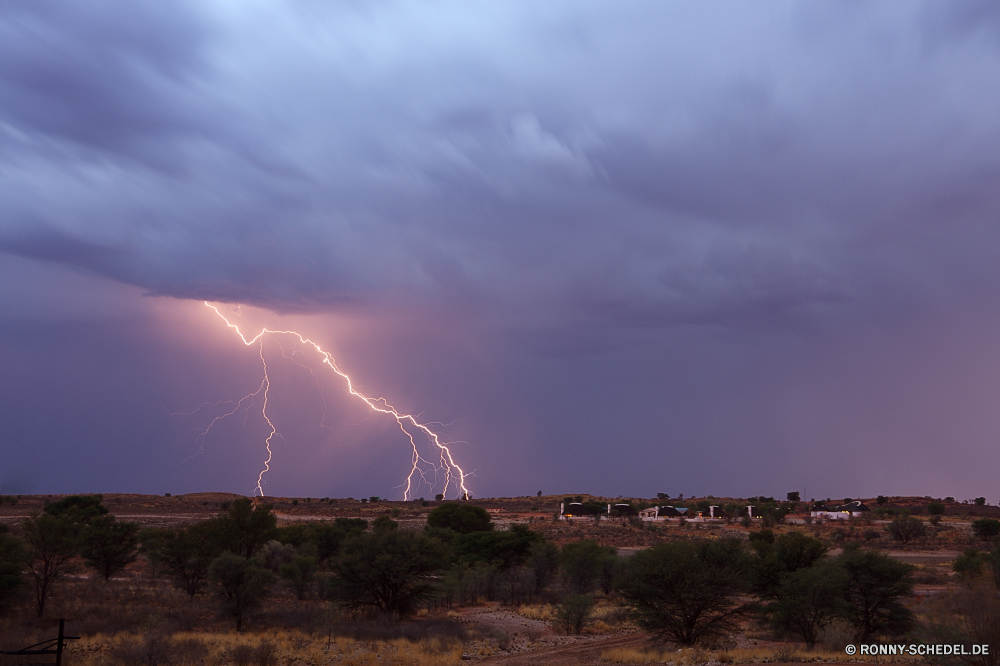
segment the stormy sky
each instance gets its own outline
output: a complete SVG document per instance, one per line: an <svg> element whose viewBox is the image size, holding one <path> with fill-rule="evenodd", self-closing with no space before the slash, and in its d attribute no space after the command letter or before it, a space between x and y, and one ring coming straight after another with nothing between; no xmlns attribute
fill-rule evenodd
<svg viewBox="0 0 1000 666"><path fill-rule="evenodd" d="M478 496L571 493L638 496L666 493L825 497L919 494L1000 500L1000 35L997 3L379 2L11 2L0 5L0 485L2 493L253 491L266 452L259 400L203 433L209 421L261 386L262 356L268 364L270 413L280 434L263 491L273 495L401 497L411 451L395 423L367 410L300 345L276 336L249 348L201 301L210 300L251 328L296 329L320 343L361 388L437 425Z"/></svg>

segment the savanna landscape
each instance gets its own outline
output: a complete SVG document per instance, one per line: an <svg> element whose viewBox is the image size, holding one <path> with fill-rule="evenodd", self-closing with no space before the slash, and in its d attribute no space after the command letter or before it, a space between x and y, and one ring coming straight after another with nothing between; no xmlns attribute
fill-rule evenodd
<svg viewBox="0 0 1000 666"><path fill-rule="evenodd" d="M793 492L786 499L661 496L652 499L549 495L458 501L259 497L249 498L223 493L192 493L173 497L126 494L4 497L0 510L0 650L12 651L55 637L60 618L71 636L62 659L65 664L257 665L390 664L627 664L874 663L875 656L845 654L846 644L867 642L991 644L1000 653L1000 547L1000 508L978 499L879 497L860 500L868 510L841 520L813 514L843 505L852 498L803 501ZM638 513L656 505L682 510L685 517L646 521ZM951 663L945 657L881 656L881 663ZM46 657L5 655L0 664L44 663ZM997 664L993 654L960 660L952 663ZM580 515L564 520L570 503Z"/></svg>

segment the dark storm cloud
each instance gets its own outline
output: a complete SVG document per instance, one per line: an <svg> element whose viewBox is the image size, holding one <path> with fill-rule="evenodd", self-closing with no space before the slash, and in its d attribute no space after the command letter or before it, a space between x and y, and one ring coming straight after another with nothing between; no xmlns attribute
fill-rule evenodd
<svg viewBox="0 0 1000 666"><path fill-rule="evenodd" d="M517 461L564 440L593 453L612 440L623 454L667 467L674 449L707 451L695 477L739 485L762 451L790 462L760 477L813 468L800 443L870 456L864 446L927 453L954 427L976 452L995 445L995 429L978 397L992 391L991 341L981 333L995 322L1000 263L1000 14L995 3L646 3L623 5L592 3L267 3L19 3L0 7L0 251L89 273L158 295L251 303L282 312L360 312L383 337L352 349L357 358L388 354L383 380L401 392L469 410L470 440L482 442L514 420L523 430L505 457ZM472 401L466 389L427 388L420 377L445 367L454 350L429 344L411 383L394 374L414 331L456 331L471 358L505 359L503 368L467 361L460 387L491 377ZM598 482L582 467L573 479Z"/></svg>
<svg viewBox="0 0 1000 666"><path fill-rule="evenodd" d="M995 24L987 4L942 14L940 6L830 9L788 4L752 10L732 4L727 14L670 4L611 11L598 6L554 5L537 14L522 5L473 11L459 6L383 3L363 10L302 5L287 15L260 5L236 14L228 7L87 4L66 9L41 2L6 5L0 54L6 175L1 244L7 251L76 265L167 295L255 302L283 309L392 300L392 293L463 307L479 302L521 309L517 319L590 318L647 323L785 317L811 305L849 300L851 263L898 241L902 228L946 222L958 228L996 206L997 127L989 109L996 98Z"/></svg>

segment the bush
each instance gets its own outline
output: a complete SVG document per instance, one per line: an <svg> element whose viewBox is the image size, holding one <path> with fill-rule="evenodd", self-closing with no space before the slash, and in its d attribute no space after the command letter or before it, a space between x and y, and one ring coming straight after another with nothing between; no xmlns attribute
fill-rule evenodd
<svg viewBox="0 0 1000 666"><path fill-rule="evenodd" d="M27 553L22 542L15 537L7 534L0 534L0 614L9 610L20 595L26 583L23 573L24 566L27 558Z"/></svg>
<svg viewBox="0 0 1000 666"><path fill-rule="evenodd" d="M773 626L777 629L800 636L810 650L820 640L823 629L844 610L843 592L846 581L844 572L836 562L825 560L812 566L782 576L776 595L778 599L767 608Z"/></svg>
<svg viewBox="0 0 1000 666"><path fill-rule="evenodd" d="M440 542L425 535L405 530L389 530L358 535L345 543L343 553L332 567L337 576L333 581L335 599L354 612L378 612L393 618L403 618L414 611L418 603L429 598L433 593L437 576L447 561L446 547Z"/></svg>
<svg viewBox="0 0 1000 666"><path fill-rule="evenodd" d="M561 551L561 561L564 579L568 587L579 595L590 591L601 573L602 567L602 562L608 558L616 557L616 552L614 548L600 546L595 540L585 540L565 545Z"/></svg>
<svg viewBox="0 0 1000 666"><path fill-rule="evenodd" d="M720 539L711 541L659 543L630 557L619 586L620 592L633 611L633 616L642 628L659 636L689 645L702 638L734 630L739 620L756 608L756 604L744 596L748 590L749 558L741 542L735 539Z"/></svg>
<svg viewBox="0 0 1000 666"><path fill-rule="evenodd" d="M974 548L969 548L959 555L952 564L952 568L961 580L969 580L978 577L987 561L986 555Z"/></svg>
<svg viewBox="0 0 1000 666"><path fill-rule="evenodd" d="M927 510L929 515L936 516L944 515L945 511L945 507L944 503L936 502L932 502L927 505Z"/></svg>
<svg viewBox="0 0 1000 666"><path fill-rule="evenodd" d="M28 547L28 574L34 584L36 607L38 618L43 615L48 596L55 582L73 570L72 560L76 556L79 543L79 525L75 523L69 515L55 515L45 514L34 516L23 521L24 539Z"/></svg>
<svg viewBox="0 0 1000 666"><path fill-rule="evenodd" d="M913 613L900 601L912 594L913 586L912 574L914 567L880 552L855 548L847 550L839 556L838 561L845 571L846 579L844 600L848 603L843 615L854 626L858 640L864 642L876 635L900 635L911 629L915 622Z"/></svg>
<svg viewBox="0 0 1000 666"><path fill-rule="evenodd" d="M555 609L556 622L567 634L571 632L576 634L580 634L591 618L593 607L593 600L589 595L579 594L572 594L564 597Z"/></svg>
<svg viewBox="0 0 1000 666"><path fill-rule="evenodd" d="M271 573L254 562L227 551L213 561L208 571L209 579L224 610L235 622L236 630L241 631L245 621L269 593L274 580Z"/></svg>
<svg viewBox="0 0 1000 666"><path fill-rule="evenodd" d="M972 522L972 530L977 536L985 541L988 541L996 536L1000 535L1000 520L989 518L982 518Z"/></svg>
<svg viewBox="0 0 1000 666"><path fill-rule="evenodd" d="M444 528L451 529L460 534L466 534L479 531L488 531L493 529L490 515L485 509L473 505L454 502L449 502L434 509L428 514L427 525L433 528Z"/></svg>
<svg viewBox="0 0 1000 666"><path fill-rule="evenodd" d="M137 559L138 551L138 524L131 522L118 522L112 514L92 518L82 531L80 553L85 560L85 564L99 572L105 582Z"/></svg>
<svg viewBox="0 0 1000 666"><path fill-rule="evenodd" d="M271 511L274 505L262 504L255 507L249 498L240 498L233 501L226 514L221 515L209 522L213 528L220 548L246 558L250 558L262 547L277 536L277 518Z"/></svg>
<svg viewBox="0 0 1000 666"><path fill-rule="evenodd" d="M888 527L888 533L896 540L906 544L912 540L926 535L926 528L923 521L917 518L905 515L895 517Z"/></svg>

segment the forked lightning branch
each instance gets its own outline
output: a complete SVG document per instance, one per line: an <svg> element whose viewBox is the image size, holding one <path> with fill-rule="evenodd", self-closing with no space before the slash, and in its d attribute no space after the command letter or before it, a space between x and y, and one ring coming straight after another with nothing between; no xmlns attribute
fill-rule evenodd
<svg viewBox="0 0 1000 666"><path fill-rule="evenodd" d="M206 301L204 305L212 310L235 332L247 347L257 345L262 366L262 381L257 390L240 399L233 410L214 418L200 434L200 438L206 437L215 424L236 413L247 401L252 406L258 397L262 398L261 415L270 430L263 443L266 454L254 491L264 497L264 476L269 471L272 460L272 445L274 437L282 437L268 410L268 401L271 388L263 342L264 338L291 337L302 345L315 351L322 366L339 377L344 383L347 393L362 401L374 412L393 418L411 446L411 469L404 482L404 500L411 499L417 483L423 483L433 488L443 482L442 494L448 497L449 490L463 497L472 496L466 485L467 474L455 461L448 443L442 441L441 436L411 414L400 412L383 397L372 398L359 391L350 377L337 364L332 355L315 342L295 331L262 329L250 338L214 305ZM421 454L419 443L424 438L438 460L429 460Z"/></svg>

